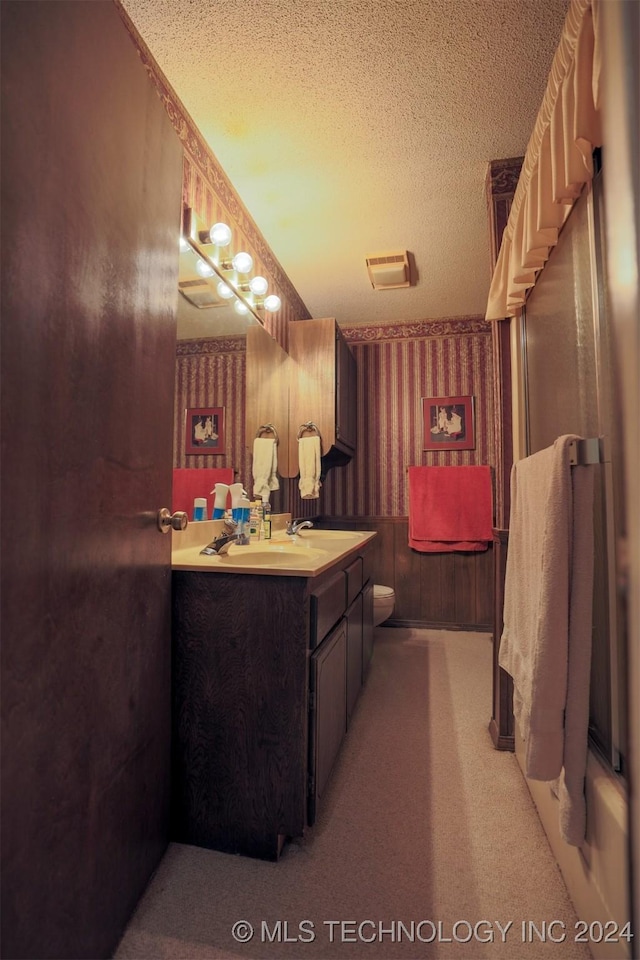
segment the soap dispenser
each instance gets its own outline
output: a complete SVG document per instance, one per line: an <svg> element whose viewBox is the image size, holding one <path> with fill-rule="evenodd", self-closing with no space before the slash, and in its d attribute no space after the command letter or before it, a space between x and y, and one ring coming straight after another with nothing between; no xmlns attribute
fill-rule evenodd
<svg viewBox="0 0 640 960"><path fill-rule="evenodd" d="M222 519L225 513L227 501L227 497L229 492L229 485L220 482L215 484L214 488L211 492L214 496L214 505L212 519Z"/></svg>
<svg viewBox="0 0 640 960"><path fill-rule="evenodd" d="M207 519L207 498L194 498L193 521L203 521Z"/></svg>

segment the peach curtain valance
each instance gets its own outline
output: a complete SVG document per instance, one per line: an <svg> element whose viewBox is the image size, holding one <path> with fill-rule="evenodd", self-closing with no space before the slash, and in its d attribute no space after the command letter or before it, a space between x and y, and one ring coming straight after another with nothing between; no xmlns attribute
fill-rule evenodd
<svg viewBox="0 0 640 960"><path fill-rule="evenodd" d="M545 93L527 149L491 284L486 315L486 320L498 320L517 315L558 238L559 233L582 189L593 177L592 150L601 145L601 128L599 111L601 60L598 24L598 0L571 0L560 41L555 54Z"/></svg>

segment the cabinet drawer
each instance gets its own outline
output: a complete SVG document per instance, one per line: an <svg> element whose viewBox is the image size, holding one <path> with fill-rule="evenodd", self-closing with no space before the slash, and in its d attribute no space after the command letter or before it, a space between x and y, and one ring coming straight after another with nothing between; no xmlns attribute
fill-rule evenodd
<svg viewBox="0 0 640 960"><path fill-rule="evenodd" d="M363 585L363 561L361 557L357 557L345 570L347 585L346 583L347 595L346 603L348 607L360 592Z"/></svg>
<svg viewBox="0 0 640 960"><path fill-rule="evenodd" d="M313 650L321 641L343 614L347 606L346 597L346 575L344 571L340 571L330 580L311 595L310 600L311 625L310 632L310 646Z"/></svg>

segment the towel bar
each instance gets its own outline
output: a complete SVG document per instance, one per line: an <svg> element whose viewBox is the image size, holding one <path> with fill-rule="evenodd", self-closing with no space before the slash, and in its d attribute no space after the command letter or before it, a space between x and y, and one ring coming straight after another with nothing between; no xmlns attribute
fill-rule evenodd
<svg viewBox="0 0 640 960"><path fill-rule="evenodd" d="M308 421L308 422L301 424L298 431L297 437L298 441L302 436L305 431L310 430L314 430L319 437L321 437L320 431L317 425L313 421Z"/></svg>
<svg viewBox="0 0 640 960"><path fill-rule="evenodd" d="M607 462L610 458L606 455L605 442L605 438L597 438L593 438L574 440L570 441L568 445L569 453L569 461L571 466L582 465L587 465Z"/></svg>
<svg viewBox="0 0 640 960"><path fill-rule="evenodd" d="M256 434L256 438L261 437L263 433L267 432L271 432L273 435L277 444L279 443L279 439L277 431L273 423L267 423L258 427Z"/></svg>

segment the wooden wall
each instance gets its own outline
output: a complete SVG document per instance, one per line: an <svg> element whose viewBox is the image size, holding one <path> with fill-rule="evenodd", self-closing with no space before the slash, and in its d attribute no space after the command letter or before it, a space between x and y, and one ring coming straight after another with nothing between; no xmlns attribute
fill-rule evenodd
<svg viewBox="0 0 640 960"><path fill-rule="evenodd" d="M393 587L396 597L394 612L389 624L490 631L493 617L493 567L492 546L483 552L422 554L408 547L408 518L367 517L338 520L324 517L320 525L360 530L375 530L378 535L373 542L371 552L372 574L374 582Z"/></svg>

